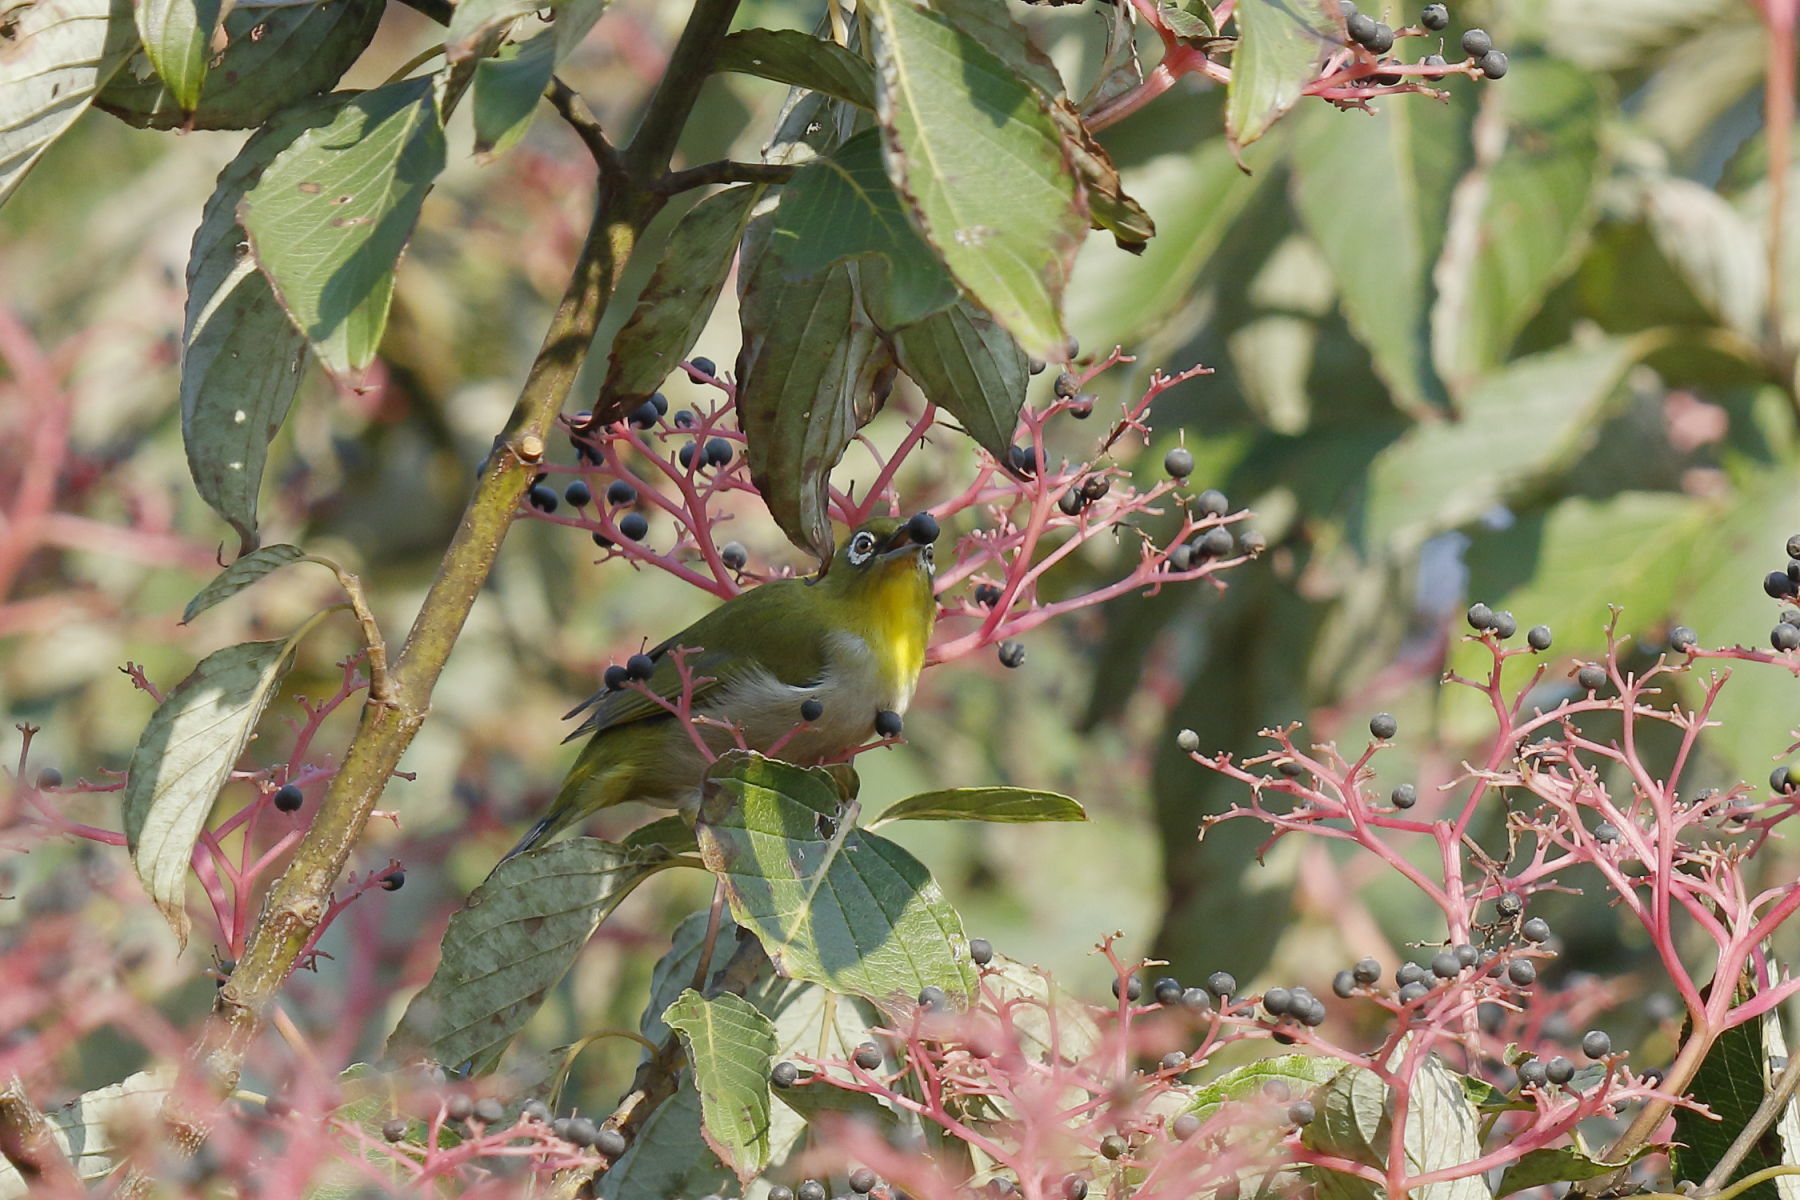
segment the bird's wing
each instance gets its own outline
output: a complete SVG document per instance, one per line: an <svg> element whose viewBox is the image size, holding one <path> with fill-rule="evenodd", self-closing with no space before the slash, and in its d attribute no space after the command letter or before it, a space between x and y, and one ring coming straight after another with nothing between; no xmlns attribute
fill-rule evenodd
<svg viewBox="0 0 1800 1200"><path fill-rule="evenodd" d="M826 668L824 629L805 615L809 605L793 603L794 596L783 594L807 585L797 580L775 580L741 594L647 652L657 665L642 689L636 686L598 691L566 715L572 717L591 708L585 720L565 741L633 722L668 716L671 711L656 699L678 706L684 691L682 664L692 681L689 705L702 709L704 699L753 665L768 669L784 682L798 687L819 680ZM675 649L686 648L678 663Z"/></svg>

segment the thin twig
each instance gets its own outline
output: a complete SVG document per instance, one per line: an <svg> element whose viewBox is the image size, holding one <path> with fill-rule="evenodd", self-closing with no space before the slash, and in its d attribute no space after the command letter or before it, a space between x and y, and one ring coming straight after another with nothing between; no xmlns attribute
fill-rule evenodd
<svg viewBox="0 0 1800 1200"><path fill-rule="evenodd" d="M722 160L670 173L650 183L649 188L658 194L671 195L709 185L746 182L783 183L790 179L798 168L791 165L745 163L727 160Z"/></svg>
<svg viewBox="0 0 1800 1200"><path fill-rule="evenodd" d="M600 124L583 97L559 78L553 76L546 90L545 96L590 152L603 175L623 178L624 166L617 151L605 136Z"/></svg>

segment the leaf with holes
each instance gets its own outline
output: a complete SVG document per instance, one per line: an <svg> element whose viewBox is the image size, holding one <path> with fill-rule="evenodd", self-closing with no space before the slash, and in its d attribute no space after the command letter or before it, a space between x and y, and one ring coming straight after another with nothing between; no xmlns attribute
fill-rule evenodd
<svg viewBox="0 0 1800 1200"><path fill-rule="evenodd" d="M439 965L424 989L411 1002L388 1043L388 1056L423 1057L453 1067L467 1065L475 1072L491 1071L514 1034L537 1012L550 988L565 974L596 928L640 882L672 863L667 852L654 846L634 851L594 838L576 838L539 847L503 861L452 918L442 945Z"/></svg>
<svg viewBox="0 0 1800 1200"><path fill-rule="evenodd" d="M889 174L923 231L963 290L1014 336L1029 353L1050 360L1066 352L1060 302L1088 221L1064 140L1042 95L1008 63L944 15L906 0L874 0L866 7L873 27L879 116Z"/></svg>
<svg viewBox="0 0 1800 1200"><path fill-rule="evenodd" d="M395 271L425 197L445 162L445 139L430 76L382 86L343 101L329 124L304 131L270 163L238 207L257 262L294 323L329 370L342 375L363 368L373 359L386 324Z"/></svg>
<svg viewBox="0 0 1800 1200"><path fill-rule="evenodd" d="M150 719L131 756L124 793L124 825L133 864L148 892L184 947L191 927L184 905L192 851L217 796L249 742L258 721L275 692L298 642L318 617L286 639L239 644L211 653L165 697Z"/></svg>
<svg viewBox="0 0 1800 1200"><path fill-rule="evenodd" d="M701 1097L703 1132L714 1151L746 1184L770 1162L770 1093L769 1074L777 1044L771 1021L743 998L726 992L708 1000L690 987L662 1014L665 1023L680 1034Z"/></svg>
<svg viewBox="0 0 1800 1200"><path fill-rule="evenodd" d="M750 752L735 751L722 756L709 773L697 828L704 864L722 880L735 921L757 937L781 973L870 1000L890 1013L908 1009L924 986L940 987L960 1007L974 988L973 972L958 951L965 944L960 920L924 867L901 847L877 835L839 824L840 793L827 773L768 759Z"/></svg>

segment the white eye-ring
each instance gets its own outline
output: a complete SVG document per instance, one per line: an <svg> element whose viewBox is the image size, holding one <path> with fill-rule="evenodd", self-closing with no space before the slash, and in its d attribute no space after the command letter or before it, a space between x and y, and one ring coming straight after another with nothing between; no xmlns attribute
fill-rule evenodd
<svg viewBox="0 0 1800 1200"><path fill-rule="evenodd" d="M922 548L922 555L926 570L929 575L935 575L935 563L934 546L927 545Z"/></svg>
<svg viewBox="0 0 1800 1200"><path fill-rule="evenodd" d="M851 564L860 566L869 559L874 550L875 540L873 535L865 531L857 533L852 539L848 551L848 558Z"/></svg>

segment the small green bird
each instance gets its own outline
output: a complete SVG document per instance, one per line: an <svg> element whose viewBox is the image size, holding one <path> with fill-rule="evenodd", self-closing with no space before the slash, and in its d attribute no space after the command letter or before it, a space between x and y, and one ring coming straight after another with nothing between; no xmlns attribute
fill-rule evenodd
<svg viewBox="0 0 1800 1200"><path fill-rule="evenodd" d="M593 710L568 740L591 734L550 810L505 857L511 858L605 807L633 800L696 814L708 759L695 743L696 735L714 756L742 742L753 750L774 751L784 760L806 765L827 761L872 738L880 713L904 714L913 694L935 622L933 545L939 534L938 522L922 511L909 518L874 518L858 527L818 578L773 580L738 595L648 652L642 688L629 683L599 691L567 715ZM692 680L691 711L698 720L685 724L649 694L678 705L684 689L676 649Z"/></svg>

